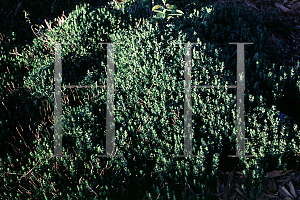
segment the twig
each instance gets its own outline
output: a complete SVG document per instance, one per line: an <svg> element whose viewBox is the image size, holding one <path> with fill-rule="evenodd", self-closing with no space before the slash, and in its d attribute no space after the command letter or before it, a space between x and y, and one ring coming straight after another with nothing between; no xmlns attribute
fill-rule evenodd
<svg viewBox="0 0 300 200"><path fill-rule="evenodd" d="M6 141L5 142L13 146L14 147L20 152L20 149L15 146L12 144Z"/></svg>
<svg viewBox="0 0 300 200"><path fill-rule="evenodd" d="M96 194L97 198L98 196L98 194L87 184L89 183L86 183L89 189L95 194Z"/></svg>
<svg viewBox="0 0 300 200"><path fill-rule="evenodd" d="M24 139L17 128L16 126L16 129L20 136L24 142L25 146L29 149L30 149L27 145Z"/></svg>
<svg viewBox="0 0 300 200"><path fill-rule="evenodd" d="M24 189L26 193L30 196L32 196L30 194L32 193L30 192L25 188L20 185L19 186L23 191Z"/></svg>
<svg viewBox="0 0 300 200"><path fill-rule="evenodd" d="M32 172L32 170L36 168L39 163L40 159L37 164L28 172L20 177L15 183L19 182L19 181L30 173ZM49 159L47 157L46 160L42 163L40 165L44 163ZM50 158L54 157L54 156L53 154Z"/></svg>
<svg viewBox="0 0 300 200"><path fill-rule="evenodd" d="M178 112L177 116L180 120L179 112L179 108L177 106L177 110ZM174 110L174 112L175 112L175 111Z"/></svg>
<svg viewBox="0 0 300 200"><path fill-rule="evenodd" d="M10 115L11 115L11 114L7 108L2 100L0 98L0 100ZM22 127L21 126L21 125L18 120L17 121L15 117L13 117L18 123L20 126L22 130L23 131Z"/></svg>
<svg viewBox="0 0 300 200"><path fill-rule="evenodd" d="M11 191L6 188L2 187L0 187L0 189L2 189L6 190L10 192ZM1 195L1 197L2 197L2 196Z"/></svg>
<svg viewBox="0 0 300 200"><path fill-rule="evenodd" d="M18 9L19 9L23 1L23 0L21 2L17 4L17 7L14 13L14 17L16 17Z"/></svg>
<svg viewBox="0 0 300 200"><path fill-rule="evenodd" d="M22 55L17 52L17 47L15 47L14 51L13 49L14 52L13 53L9 53L9 54L13 54L17 56L21 56L24 57Z"/></svg>
<svg viewBox="0 0 300 200"><path fill-rule="evenodd" d="M175 118L175 122L172 118L172 120L174 124L170 124L173 125L175 125L177 121Z"/></svg>
<svg viewBox="0 0 300 200"><path fill-rule="evenodd" d="M93 166L91 161L89 159L89 161L91 165L92 166L90 175L92 175L92 171L94 168L94 166Z"/></svg>
<svg viewBox="0 0 300 200"><path fill-rule="evenodd" d="M31 28L33 32L39 40L41 40L45 42L46 43L50 43L44 40L40 39L41 38L37 36L32 27L34 25L31 25Z"/></svg>
<svg viewBox="0 0 300 200"><path fill-rule="evenodd" d="M191 192L192 192L194 196L196 196L195 192L191 189L190 185L186 182L186 183L188 186Z"/></svg>
<svg viewBox="0 0 300 200"><path fill-rule="evenodd" d="M112 163L111 166L107 168L108 165L108 160L107 162L105 168L102 169L101 174L100 172L100 176L103 172L104 174L104 170L106 168L106 169L110 169L108 168L112 167ZM116 155L118 148L119 147L113 148L116 150L114 151L113 150L112 155L113 153L114 152L114 156L115 154ZM111 157L115 157L113 156L111 156Z"/></svg>
<svg viewBox="0 0 300 200"><path fill-rule="evenodd" d="M157 200L159 199L160 195L161 194L159 194L156 199Z"/></svg>
<svg viewBox="0 0 300 200"><path fill-rule="evenodd" d="M0 32L0 40L3 41L3 36ZM1 41L0 43L1 45Z"/></svg>
<svg viewBox="0 0 300 200"><path fill-rule="evenodd" d="M52 32L52 29L48 22L45 20L47 19L44 20L49 30L50 29Z"/></svg>
<svg viewBox="0 0 300 200"><path fill-rule="evenodd" d="M138 97L140 100L144 102L143 104L140 102L136 101L136 102L146 106L146 108L150 111L148 107L147 107L145 103L142 99Z"/></svg>

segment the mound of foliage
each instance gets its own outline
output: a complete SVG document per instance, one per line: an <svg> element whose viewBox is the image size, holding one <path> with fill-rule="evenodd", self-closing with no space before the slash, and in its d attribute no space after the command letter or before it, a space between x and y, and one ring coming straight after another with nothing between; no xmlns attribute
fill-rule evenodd
<svg viewBox="0 0 300 200"><path fill-rule="evenodd" d="M19 50L20 55L11 57L12 66L17 66L21 69L28 68L27 74L2 72L1 84L8 88L13 88L11 81L15 79L15 74L19 75L18 81L22 88L8 92L1 89L3 97L1 111L1 146L7 150L1 152L1 170L6 172L0 178L2 196L12 198L21 197L31 197L39 199L55 198L144 199L161 197L167 199L210 198L214 190L214 184L217 177L217 170L231 163L239 163L245 175L244 193L247 199L256 199L265 180L263 175L265 170L284 169L289 159L299 151L299 134L298 125L289 115L279 121L277 105L284 101L282 94L287 87L299 88L299 68L277 65L284 54L280 49L279 41L273 48L268 48L268 25L280 23L279 19L267 17L258 18L248 9L232 6L208 6L188 12L179 17L152 23L147 18L142 26L138 26L138 17L129 14L129 9L117 10L83 4L72 11L61 26L45 29L40 36ZM182 43L197 42L192 49L192 85L236 85L236 45L229 45L228 42L253 42L253 45L245 45L245 65L246 83L245 98L246 154L256 155L256 158L228 158L228 155L235 155L236 137L236 90L225 88L214 89L194 88L192 92L193 120L193 154L200 157L178 158L174 155L182 155L184 146L184 108L185 94L183 78L185 49ZM62 126L63 154L72 156L65 158L46 157L53 154L54 68L56 43L61 43L62 75L62 85L92 85L105 83L107 76L107 45L102 42L110 42L114 44L115 126L115 143L118 148L118 153L125 157L97 158L99 154L105 155L107 90L103 88L62 89ZM139 4L140 8L147 8L146 4Z"/></svg>

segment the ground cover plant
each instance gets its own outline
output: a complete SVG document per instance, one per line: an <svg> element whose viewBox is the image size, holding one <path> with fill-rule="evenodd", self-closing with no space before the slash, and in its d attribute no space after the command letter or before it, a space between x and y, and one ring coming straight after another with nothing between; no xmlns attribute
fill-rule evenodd
<svg viewBox="0 0 300 200"><path fill-rule="evenodd" d="M246 8L231 6L207 6L204 2L195 1L186 6L178 4L184 15L151 23L150 13L146 13L150 1L134 5L141 12L130 13L134 3L129 0L127 6L122 6L123 10L100 6L93 2L77 5L67 17L56 19L58 26L47 22L44 29L35 32L38 37L18 47L18 53L10 54L12 49L8 40L1 44L1 129L1 147L6 150L1 152L1 162L0 193L3 198L70 199L207 199L212 199L219 170L237 165L244 175L244 184L241 189L246 199L257 199L266 180L264 172L277 169L287 169L287 164L299 151L299 133L297 116L292 117L287 115L280 119L280 107L285 101L284 91L289 88L295 89L296 102L299 103L299 67L279 65L286 52L282 50L279 41L272 47L267 46L268 24L278 25L281 21L269 13L258 19ZM246 153L258 156L253 159L227 157L236 154L236 129L235 125L236 93L233 89L215 89L193 88L192 93L193 117L193 154L201 156L197 158L175 158L175 155L183 154L184 94L184 45L177 45L187 41L199 43L192 50L192 81L194 85L234 85L236 80L236 46L227 44L231 41L255 43L245 47L245 64L246 84L245 97ZM115 44L114 58L115 64L115 113L117 154L123 154L124 158L97 158L95 154L104 154L106 141L106 102L107 90L103 88L63 89L63 153L72 156L68 158L47 158L53 151L54 70L55 52L54 46L56 42L63 43L61 49L63 74L62 84L94 85L96 81L100 84L105 83L107 56L107 46L98 42L111 42ZM29 24L32 17L26 16ZM191 5L202 5L195 8Z"/></svg>

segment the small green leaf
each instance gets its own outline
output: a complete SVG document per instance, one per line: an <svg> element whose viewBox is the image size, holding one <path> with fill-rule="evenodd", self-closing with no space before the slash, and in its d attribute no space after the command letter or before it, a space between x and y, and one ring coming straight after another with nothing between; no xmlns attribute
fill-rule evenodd
<svg viewBox="0 0 300 200"><path fill-rule="evenodd" d="M183 14L185 13L180 10L175 10L179 13Z"/></svg>
<svg viewBox="0 0 300 200"><path fill-rule="evenodd" d="M176 5L172 5L171 9L174 10L178 9L177 8L177 6Z"/></svg>
<svg viewBox="0 0 300 200"><path fill-rule="evenodd" d="M155 15L159 18L164 18L164 13L162 11L161 13L157 13L157 15Z"/></svg>
<svg viewBox="0 0 300 200"><path fill-rule="evenodd" d="M174 15L181 16L183 14L168 14L170 15Z"/></svg>
<svg viewBox="0 0 300 200"><path fill-rule="evenodd" d="M167 18L168 20L172 18L173 18L173 17L169 15Z"/></svg>
<svg viewBox="0 0 300 200"><path fill-rule="evenodd" d="M155 5L152 9L152 11L156 10L162 7L163 6L157 5Z"/></svg>
<svg viewBox="0 0 300 200"><path fill-rule="evenodd" d="M167 9L163 10L164 17L167 10L165 10Z"/></svg>
<svg viewBox="0 0 300 200"><path fill-rule="evenodd" d="M172 9L172 5L168 4L166 4L166 6L168 9Z"/></svg>
<svg viewBox="0 0 300 200"><path fill-rule="evenodd" d="M163 13L163 11L156 10L153 12Z"/></svg>

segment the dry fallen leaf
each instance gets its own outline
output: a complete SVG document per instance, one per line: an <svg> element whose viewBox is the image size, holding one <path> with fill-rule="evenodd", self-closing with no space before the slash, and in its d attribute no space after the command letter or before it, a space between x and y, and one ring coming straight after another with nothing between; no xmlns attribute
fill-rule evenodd
<svg viewBox="0 0 300 200"><path fill-rule="evenodd" d="M289 181L288 185L290 189L290 191L295 198L297 198L297 193L296 195L295 189L291 181Z"/></svg>
<svg viewBox="0 0 300 200"><path fill-rule="evenodd" d="M228 195L231 189L233 180L233 175L235 171L235 167L234 170L230 172L229 176L227 180L227 184L226 184L224 193L222 199L223 200L227 199L227 195Z"/></svg>
<svg viewBox="0 0 300 200"><path fill-rule="evenodd" d="M277 3L274 3L274 5L278 8L279 8L284 12L290 12L290 10L281 4Z"/></svg>
<svg viewBox="0 0 300 200"><path fill-rule="evenodd" d="M267 182L267 189L271 192L275 192L277 188L275 183L273 179L268 179Z"/></svg>
<svg viewBox="0 0 300 200"><path fill-rule="evenodd" d="M273 195L270 194L266 195L266 197L271 198L278 198L278 196L277 195Z"/></svg>
<svg viewBox="0 0 300 200"><path fill-rule="evenodd" d="M282 171L284 170L276 170L269 172L268 172L265 174L269 177L266 178L273 178L283 176L287 174L292 171L294 171L294 169L290 169L292 170L288 170L284 172Z"/></svg>
<svg viewBox="0 0 300 200"><path fill-rule="evenodd" d="M291 6L292 11L293 10L295 10L300 9L300 2L295 3L293 6Z"/></svg>
<svg viewBox="0 0 300 200"><path fill-rule="evenodd" d="M235 190L244 198L246 198L243 194L243 193L238 186L237 188L236 186Z"/></svg>
<svg viewBox="0 0 300 200"><path fill-rule="evenodd" d="M284 0L283 5L289 2L288 1L288 0Z"/></svg>
<svg viewBox="0 0 300 200"><path fill-rule="evenodd" d="M293 197L287 190L284 186L279 186L279 192L284 196L286 197L284 198L293 198Z"/></svg>

